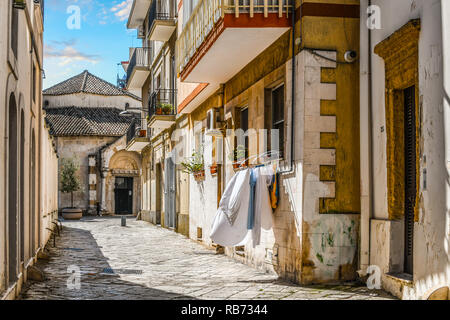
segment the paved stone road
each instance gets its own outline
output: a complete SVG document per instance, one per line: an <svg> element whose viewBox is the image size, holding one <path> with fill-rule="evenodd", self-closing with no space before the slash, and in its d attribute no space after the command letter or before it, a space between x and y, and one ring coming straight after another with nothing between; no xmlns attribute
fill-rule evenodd
<svg viewBox="0 0 450 320"><path fill-rule="evenodd" d="M39 260L38 265L44 272L47 279L43 282L28 282L22 292L21 299L221 299L393 299L389 295L381 291L371 291L364 287L348 286L312 286L304 287L279 281L276 276L258 271L248 266L239 263L224 255L217 255L212 251L176 233L133 218L127 218L127 227L120 227L120 218L108 217L85 218L81 221L65 221L61 237L57 239L56 249L49 245L51 259L49 261ZM67 282L70 276L67 270L70 265L78 266L81 271L81 289L68 289ZM110 274L104 268L116 270L116 274ZM141 270L142 274L129 274L133 270Z"/></svg>

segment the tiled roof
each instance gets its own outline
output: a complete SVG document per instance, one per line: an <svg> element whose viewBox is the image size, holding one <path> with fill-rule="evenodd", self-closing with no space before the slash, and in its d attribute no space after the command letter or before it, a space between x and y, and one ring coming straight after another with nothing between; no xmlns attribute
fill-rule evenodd
<svg viewBox="0 0 450 320"><path fill-rule="evenodd" d="M43 95L64 95L78 93L82 93L95 94L107 96L129 96L135 99L140 100L140 98L133 94L116 86L92 74L85 70L84 72L66 80L47 89L43 91Z"/></svg>
<svg viewBox="0 0 450 320"><path fill-rule="evenodd" d="M119 114L122 110L115 108L71 107L53 107L44 109L46 114L45 119L50 128L50 134L57 136L120 136L125 135L134 117L121 117Z"/></svg>

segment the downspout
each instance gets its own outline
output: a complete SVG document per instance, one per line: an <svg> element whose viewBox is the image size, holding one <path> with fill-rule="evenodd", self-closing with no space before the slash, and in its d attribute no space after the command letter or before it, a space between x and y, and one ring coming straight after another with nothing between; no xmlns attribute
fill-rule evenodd
<svg viewBox="0 0 450 320"><path fill-rule="evenodd" d="M291 22L292 28L292 42L291 47L292 51L291 64L292 69L291 72L291 128L290 151L290 164L289 169L278 172L281 174L289 174L294 172L294 153L295 149L294 144L294 137L295 133L294 126L295 120L294 122L295 112L295 104L296 90L295 92L296 84L295 78L296 74L296 69L295 46L295 18L296 14L295 5L295 1L293 1L292 8ZM300 4L300 20L301 18L301 12L302 8Z"/></svg>
<svg viewBox="0 0 450 320"><path fill-rule="evenodd" d="M367 187L367 196L368 206L366 211L362 206L361 211L361 227L360 252L359 273L360 277L364 277L366 274L366 270L370 263L371 233L371 222L374 210L374 202L373 197L374 184L373 161L373 125L372 121L373 99L372 63L372 32L368 25L367 28L367 70L367 101L367 127L367 172L366 170L368 180ZM368 9L372 4L372 0L367 0L366 14ZM362 235L367 237L366 241L362 242ZM361 179L364 179L364 172L361 172ZM366 194L361 193L361 201ZM365 22L361 20L361 28L364 28L363 23ZM361 12L361 18L365 17L362 10ZM361 161L364 161L363 157L361 157ZM360 120L360 124L364 123Z"/></svg>
<svg viewBox="0 0 450 320"><path fill-rule="evenodd" d="M370 265L371 229L371 221L374 211L374 198L373 194L374 186L373 160L373 125L372 121L373 103L373 92L372 85L373 87L372 72L372 32L370 28L368 30L368 72L368 105L369 137L369 180L370 178L369 185L370 189L369 194L370 209L368 217L369 221L369 237L368 260ZM369 8L372 4L372 0L368 0Z"/></svg>

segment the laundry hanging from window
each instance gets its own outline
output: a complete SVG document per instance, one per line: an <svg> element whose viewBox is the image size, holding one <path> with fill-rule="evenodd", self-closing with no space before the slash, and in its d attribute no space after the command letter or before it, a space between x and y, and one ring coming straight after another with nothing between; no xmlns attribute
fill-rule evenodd
<svg viewBox="0 0 450 320"><path fill-rule="evenodd" d="M240 246L245 245L251 238L253 247L260 244L261 234L261 229L270 230L272 226L272 208L269 191L269 185L272 183L274 172L271 167L256 167L256 168L241 170L234 176L228 184L221 199L216 215L212 224L210 238L216 243L223 246Z"/></svg>

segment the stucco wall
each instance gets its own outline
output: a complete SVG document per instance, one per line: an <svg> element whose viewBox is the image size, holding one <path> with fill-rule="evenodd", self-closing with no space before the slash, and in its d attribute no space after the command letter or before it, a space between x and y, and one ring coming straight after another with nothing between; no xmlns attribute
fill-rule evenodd
<svg viewBox="0 0 450 320"><path fill-rule="evenodd" d="M2 191L0 199L0 298L14 298L20 291L22 284L26 280L27 268L33 265L36 252L44 246L48 233L44 230L47 225L48 216L39 214L53 209L54 205L50 199L55 200L55 154L48 136L48 132L44 129L41 108L42 98L41 94L42 84L41 72L42 66L42 23L38 20L40 8L34 5L33 1L26 0L26 10L17 10L19 27L16 35L18 40L17 57L14 56L11 45L12 34L11 21L12 1L1 1L0 6L0 25L2 32L0 36L0 104L1 108L0 135L0 152L2 159L0 169L0 187ZM13 193L8 188L9 173L13 174L17 179L17 235L16 239L9 239L12 232L8 227L8 213L12 211L8 207L8 195ZM13 168L9 166L9 160L13 154L9 154L8 145L12 135L8 134L12 123L9 119L9 109L11 99L15 100L17 115L17 130L14 134L18 142L17 173L13 173ZM8 282L8 265L15 263L9 259L8 249L12 247L12 243L16 243L17 251L17 280ZM44 183L45 179L49 179L45 190L41 190L40 186ZM42 191L48 198L50 202L44 203ZM36 69L35 79L32 78L33 64ZM34 38L35 44L32 48L31 34ZM33 142L35 149L34 158L32 151ZM35 87L35 94L33 98L33 83ZM23 170L19 169L23 162ZM43 172L47 172L47 176L43 176ZM33 193L33 180L35 188ZM23 135L21 128L23 124ZM23 113L23 123L21 119Z"/></svg>
<svg viewBox="0 0 450 320"><path fill-rule="evenodd" d="M139 108L142 106L141 101L135 99L128 96L106 96L91 94L79 93L74 94L54 96L48 95L44 95L43 101L45 102L48 101L49 107L69 107L73 106L82 107L112 107L120 109L125 109L125 104L128 103L130 108Z"/></svg>
<svg viewBox="0 0 450 320"><path fill-rule="evenodd" d="M385 39L412 19L421 19L421 27L419 46L419 85L420 143L419 159L420 167L419 215L414 227L414 259L413 290L404 290L400 294L398 289L402 284L392 285L394 280L384 277L383 284L405 298L422 298L425 292L434 286L444 283L448 285L450 277L449 254L449 219L448 205L449 201L448 164L448 130L449 124L448 111L448 97L442 89L447 84L448 70L443 63L448 55L448 33L443 31L446 27L441 18L448 16L450 7L443 1L412 1L407 0L389 1L374 0L372 4L381 7L381 30L372 30L372 47ZM379 230L372 227L371 264L379 265L383 270L396 271L392 260L402 254L402 239L397 238L393 245L401 248L394 254L389 251L380 251L384 244L389 242L393 234L385 231L391 229L387 226L392 222L383 221L388 218L387 199L386 139L385 126L385 75L384 62L378 55L372 55L373 124L374 208L372 225L387 224Z"/></svg>
<svg viewBox="0 0 450 320"><path fill-rule="evenodd" d="M86 211L89 207L89 170L88 155L97 153L99 149L117 139L116 137L57 137L57 148L59 157L59 166L61 166L61 160L70 158L74 159L79 166L79 170L77 174L80 182L80 190L74 193L74 206ZM71 195L59 192L59 204L58 206L60 210L66 207L71 207ZM100 181L100 177L98 176L96 181Z"/></svg>

